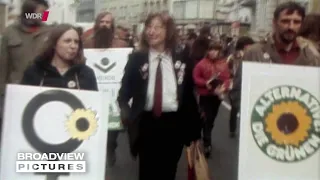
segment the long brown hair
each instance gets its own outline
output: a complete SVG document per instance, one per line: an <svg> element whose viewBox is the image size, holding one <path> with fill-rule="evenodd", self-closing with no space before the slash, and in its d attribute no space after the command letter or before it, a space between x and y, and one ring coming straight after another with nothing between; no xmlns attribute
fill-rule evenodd
<svg viewBox="0 0 320 180"><path fill-rule="evenodd" d="M306 16L301 26L300 33L298 34L303 37L311 40L316 42L320 42L320 14L310 14Z"/></svg>
<svg viewBox="0 0 320 180"><path fill-rule="evenodd" d="M108 15L112 16L112 13L108 12L102 12L98 14L95 20L95 23L93 29L95 33L99 28L99 26L101 19ZM113 34L115 30L115 25L113 17L112 19L112 23L111 28Z"/></svg>
<svg viewBox="0 0 320 180"><path fill-rule="evenodd" d="M109 12L102 12L96 17L95 22L93 36L93 47L96 48L110 48L112 45L114 37L115 31L114 19L113 18L111 13ZM99 28L101 19L108 15L112 17L111 27L109 28Z"/></svg>
<svg viewBox="0 0 320 180"><path fill-rule="evenodd" d="M46 44L45 46L38 57L38 59L42 60L43 61L52 61L53 58L55 54L55 48L59 39L60 39L63 34L69 30L74 30L78 33L79 39L78 51L76 56L72 62L72 64L84 64L85 62L85 60L83 50L83 44L81 38L81 32L75 27L69 24L60 24L56 26L55 26L50 33Z"/></svg>
<svg viewBox="0 0 320 180"><path fill-rule="evenodd" d="M172 17L166 13L152 13L154 14L149 14L144 24L144 28L142 33L141 36L140 45L140 49L144 51L148 51L150 47L148 41L148 39L146 33L147 28L155 18L159 18L161 22L162 22L166 29L165 49L170 51L174 51L176 47L177 43L177 32L175 23Z"/></svg>

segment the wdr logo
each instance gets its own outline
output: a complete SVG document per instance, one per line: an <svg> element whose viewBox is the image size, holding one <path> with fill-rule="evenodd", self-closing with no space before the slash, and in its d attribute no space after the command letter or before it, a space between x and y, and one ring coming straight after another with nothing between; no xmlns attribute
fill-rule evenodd
<svg viewBox="0 0 320 180"><path fill-rule="evenodd" d="M45 11L42 13L25 13L25 18L28 19L37 20L41 19L41 21L47 21L49 13L49 11Z"/></svg>

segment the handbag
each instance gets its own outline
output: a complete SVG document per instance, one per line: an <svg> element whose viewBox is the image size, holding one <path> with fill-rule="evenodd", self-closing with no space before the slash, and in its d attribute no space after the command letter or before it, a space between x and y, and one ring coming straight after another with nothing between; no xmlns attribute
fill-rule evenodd
<svg viewBox="0 0 320 180"><path fill-rule="evenodd" d="M192 143L188 148L187 146L186 151L188 166L188 173L187 171L188 176L188 180L196 180L194 165L194 149L195 151L194 146L195 145L192 141Z"/></svg>
<svg viewBox="0 0 320 180"><path fill-rule="evenodd" d="M193 143L185 150L187 151L188 169L188 180L210 180L210 176L208 164L203 152L202 148L200 147L200 143L198 142L194 143Z"/></svg>
<svg viewBox="0 0 320 180"><path fill-rule="evenodd" d="M195 157L194 165L196 180L210 180L210 177L208 164L203 152L203 149L198 145L196 145L195 150Z"/></svg>

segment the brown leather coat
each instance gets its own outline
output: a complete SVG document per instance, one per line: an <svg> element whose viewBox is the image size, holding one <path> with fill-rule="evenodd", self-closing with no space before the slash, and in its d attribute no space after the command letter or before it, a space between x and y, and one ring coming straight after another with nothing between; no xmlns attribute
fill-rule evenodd
<svg viewBox="0 0 320 180"><path fill-rule="evenodd" d="M27 67L34 61L35 57L39 54L42 49L48 38L48 34L52 28L44 24L40 27L38 31L34 32L29 32L20 22L16 22L6 28L3 34L1 42L0 59L0 94L4 94L5 85L8 83L20 83L24 72Z"/></svg>
<svg viewBox="0 0 320 180"><path fill-rule="evenodd" d="M275 48L275 44L274 40L271 35L270 37L267 37L265 41L256 44L250 47L247 52L244 53L243 61L259 62L264 63L273 63L282 64L282 60L280 56ZM312 42L302 37L298 37L297 40L298 45L300 48L300 55L296 60L294 64L304 66L311 66L320 67L320 55L317 49ZM241 88L242 68L241 64L234 78L234 86L230 94L231 100L233 101L236 108L240 108Z"/></svg>

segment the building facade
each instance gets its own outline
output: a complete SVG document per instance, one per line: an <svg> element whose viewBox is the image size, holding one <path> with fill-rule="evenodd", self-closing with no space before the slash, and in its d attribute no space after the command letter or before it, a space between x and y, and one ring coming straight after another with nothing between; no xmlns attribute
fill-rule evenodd
<svg viewBox="0 0 320 180"><path fill-rule="evenodd" d="M168 8L169 12L175 19L178 26L179 31L180 35L185 34L190 31L197 31L202 26L205 24L210 24L214 23L214 19L216 6L216 1L214 0L173 0L169 3Z"/></svg>
<svg viewBox="0 0 320 180"><path fill-rule="evenodd" d="M110 12L114 15L115 21L116 23L121 24L133 29L134 31L137 29L138 25L142 23L145 19L149 13L154 12L164 11L168 11L169 7L168 2L170 1L168 0L115 0L96 0L95 5L95 17L99 12L106 11Z"/></svg>
<svg viewBox="0 0 320 180"><path fill-rule="evenodd" d="M234 36L244 35L248 33L251 25L253 22L253 10L254 4L251 2L255 0L221 0L217 1L215 16L216 21L217 21L215 25L215 33L222 34L228 34Z"/></svg>
<svg viewBox="0 0 320 180"><path fill-rule="evenodd" d="M48 19L46 23L50 24L55 23L68 23L73 24L76 22L77 8L77 4L75 0L68 0L70 1L62 0L48 0L49 6L50 4L49 10L49 14Z"/></svg>
<svg viewBox="0 0 320 180"><path fill-rule="evenodd" d="M76 21L79 22L93 22L95 18L95 1L100 1L98 0L80 0L78 6L77 5L76 16Z"/></svg>
<svg viewBox="0 0 320 180"><path fill-rule="evenodd" d="M309 7L309 11L312 13L320 13L320 0L310 0Z"/></svg>
<svg viewBox="0 0 320 180"><path fill-rule="evenodd" d="M5 12L6 23L5 21L5 26L7 26L11 24L17 19L20 14L20 11L23 0L0 0L0 2L6 4Z"/></svg>
<svg viewBox="0 0 320 180"><path fill-rule="evenodd" d="M149 13L158 12L169 12L172 7L172 6L171 2L175 0L145 0L143 1L142 2L142 13L140 14L141 20L145 19L145 18Z"/></svg>
<svg viewBox="0 0 320 180"><path fill-rule="evenodd" d="M129 1L125 0L96 0L95 5L95 16L99 13L103 11L107 11L112 13L115 19L116 23L126 24L128 26L132 26L138 24L140 20L140 15L142 11L143 0L133 0Z"/></svg>
<svg viewBox="0 0 320 180"><path fill-rule="evenodd" d="M82 11L78 15L78 20L82 19L82 22L92 22L95 16L102 11L108 11L114 14L115 20L132 27L137 25L144 21L148 14L152 12L167 11L174 17L179 28L186 32L186 29L197 29L204 24L210 24L214 26L217 33L230 33L235 23L240 25L239 27L241 34L246 34L258 37L272 31L272 26L273 12L279 4L291 0L129 0L81 0ZM320 0L294 0L304 5L308 11L316 12L320 12ZM95 2L94 9L89 4L94 1ZM92 14L94 10L94 16Z"/></svg>
<svg viewBox="0 0 320 180"><path fill-rule="evenodd" d="M215 7L216 1L212 0L173 0L171 5L170 12L174 17L176 20L178 24L191 24L189 23L195 24L199 24L205 22L212 21L214 18Z"/></svg>
<svg viewBox="0 0 320 180"><path fill-rule="evenodd" d="M1 39L1 35L3 31L6 26L7 15L6 14L7 8L7 4L3 2L0 2L0 41Z"/></svg>

